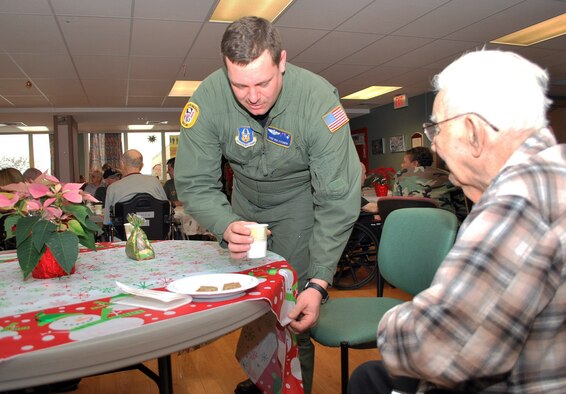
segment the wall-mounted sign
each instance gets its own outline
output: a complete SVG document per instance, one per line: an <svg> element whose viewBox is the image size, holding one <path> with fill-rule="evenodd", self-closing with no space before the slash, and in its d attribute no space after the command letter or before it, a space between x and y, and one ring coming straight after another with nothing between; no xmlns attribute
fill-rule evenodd
<svg viewBox="0 0 566 394"><path fill-rule="evenodd" d="M394 109L398 109L403 107L407 107L408 105L408 100L406 95L404 94L400 95L398 95L393 98Z"/></svg>

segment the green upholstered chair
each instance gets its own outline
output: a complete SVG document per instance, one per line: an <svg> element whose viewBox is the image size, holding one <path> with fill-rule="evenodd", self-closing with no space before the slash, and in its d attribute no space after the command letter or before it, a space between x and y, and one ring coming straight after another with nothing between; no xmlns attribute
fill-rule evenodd
<svg viewBox="0 0 566 394"><path fill-rule="evenodd" d="M392 285L414 296L429 287L437 269L454 243L459 223L455 215L445 210L434 208L407 208L394 211L389 214L383 226L378 256L381 275ZM384 314L390 309L405 301L384 297L357 297L331 299L321 307L319 319L317 325L311 329L312 339L325 346L341 348L341 365L342 393L346 393L349 375L348 356L348 348L363 349L376 348L376 333L379 322Z"/></svg>

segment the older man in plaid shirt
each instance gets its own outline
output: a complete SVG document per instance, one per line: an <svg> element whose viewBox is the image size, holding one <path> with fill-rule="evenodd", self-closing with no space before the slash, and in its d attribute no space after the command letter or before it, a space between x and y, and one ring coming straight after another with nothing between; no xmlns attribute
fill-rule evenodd
<svg viewBox="0 0 566 394"><path fill-rule="evenodd" d="M471 392L562 393L566 390L566 145L558 145L554 136L547 126L546 113L550 101L546 96L548 77L546 72L518 55L509 52L481 51L463 55L435 78L435 87L438 92L433 109L432 123L422 125L435 150L445 160L451 171L451 178L475 204L461 228L455 245L442 264L430 288L389 312L379 324L377 340L383 361L365 363L352 374L350 393L443 390Z"/></svg>

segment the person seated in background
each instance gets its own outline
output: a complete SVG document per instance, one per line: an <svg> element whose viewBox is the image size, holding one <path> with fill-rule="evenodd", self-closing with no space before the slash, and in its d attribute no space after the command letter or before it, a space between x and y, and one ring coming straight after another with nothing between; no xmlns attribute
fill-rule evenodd
<svg viewBox="0 0 566 394"><path fill-rule="evenodd" d="M122 178L122 174L117 170L110 168L105 170L103 174L103 181L101 185L97 188L93 196L102 203L104 208L107 189L107 187Z"/></svg>
<svg viewBox="0 0 566 394"><path fill-rule="evenodd" d="M0 186L3 186L14 183L18 183L24 181L24 178L21 172L17 169L12 167L7 167L9 168L4 168L0 170Z"/></svg>
<svg viewBox="0 0 566 394"><path fill-rule="evenodd" d="M429 147L416 147L406 151L401 165L401 169L395 177L392 194L395 196L401 196L422 197L434 199L438 202L439 207L455 213L461 223L468 213L465 201L465 197L461 189L453 185L449 179L449 172L439 168L432 167L433 161L433 153Z"/></svg>
<svg viewBox="0 0 566 394"><path fill-rule="evenodd" d="M375 202L371 202L366 199L365 199L362 194L361 201L361 211L369 213L372 213L377 214L378 212L377 203ZM360 162L362 175L361 178L361 184L363 188L363 186L365 182L367 174L367 170L365 165L363 164L365 163Z"/></svg>
<svg viewBox="0 0 566 394"><path fill-rule="evenodd" d="M23 176L24 180L27 181L32 181L42 174L42 173L39 169L32 167L31 167L24 171Z"/></svg>
<svg viewBox="0 0 566 394"><path fill-rule="evenodd" d="M167 200L167 197L159 179L154 176L140 174L143 167L143 157L141 153L134 148L125 152L120 161L120 167L122 175L122 179L118 180L107 187L104 208L104 224L111 224L110 211L117 202L127 201L139 193L147 193L160 200Z"/></svg>
<svg viewBox="0 0 566 394"><path fill-rule="evenodd" d="M182 203L178 200L174 180L174 176L175 156L167 161L167 172L170 178L171 179L167 180L163 186L168 199L174 207L182 206Z"/></svg>
<svg viewBox="0 0 566 394"><path fill-rule="evenodd" d="M88 193L94 196L95 193L97 188L102 184L103 177L103 173L99 170L93 170L90 177L90 182L85 185L83 190L87 193Z"/></svg>
<svg viewBox="0 0 566 394"><path fill-rule="evenodd" d="M184 211L182 202L178 200L174 180L174 174L175 158L170 158L167 162L167 171L170 177L170 179L166 181L163 187L168 198L174 209L174 221L181 226L183 233L191 240L211 240L215 238L210 232L203 227L189 214Z"/></svg>
<svg viewBox="0 0 566 394"><path fill-rule="evenodd" d="M24 178L21 172L17 168L8 167L0 170L0 186L5 186L10 184L17 183L24 181ZM6 216L2 216L0 219L0 250L16 249L16 244L15 237L6 240L6 233L4 230L4 223Z"/></svg>
<svg viewBox="0 0 566 394"><path fill-rule="evenodd" d="M440 266L430 287L410 301L397 306L384 315L377 330L377 343L382 361L370 361L357 368L350 378L349 394L387 393L393 390L405 392L440 392L444 389L465 393L563 393L566 387L566 302L566 198L566 144L558 144L546 117L551 102L546 95L549 78L546 71L515 53L492 50L465 53L434 78L436 94L431 120L422 126L434 149L451 170L450 178L475 204L460 229L455 244Z"/></svg>

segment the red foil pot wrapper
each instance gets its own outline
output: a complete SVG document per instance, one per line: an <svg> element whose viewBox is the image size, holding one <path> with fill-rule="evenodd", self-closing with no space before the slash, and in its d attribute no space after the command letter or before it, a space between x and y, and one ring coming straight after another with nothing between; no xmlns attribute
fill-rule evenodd
<svg viewBox="0 0 566 394"><path fill-rule="evenodd" d="M54 278L68 275L61 267L47 246L45 252L41 257L37 265L34 269L31 274L33 278L42 279ZM74 265L70 273L72 275L75 271L75 267Z"/></svg>
<svg viewBox="0 0 566 394"><path fill-rule="evenodd" d="M380 197L387 196L389 190L387 185L374 184L375 188L376 196Z"/></svg>

